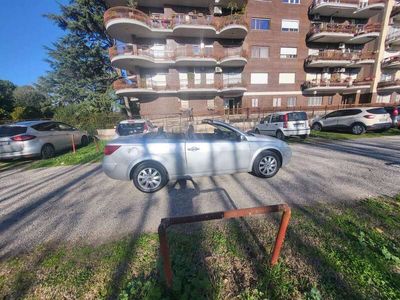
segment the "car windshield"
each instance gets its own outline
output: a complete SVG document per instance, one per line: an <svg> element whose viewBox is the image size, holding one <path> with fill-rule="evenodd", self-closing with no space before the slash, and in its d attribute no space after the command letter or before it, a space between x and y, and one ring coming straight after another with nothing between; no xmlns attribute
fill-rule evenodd
<svg viewBox="0 0 400 300"><path fill-rule="evenodd" d="M0 137L9 137L21 134L26 133L27 129L27 127L23 126L0 126Z"/></svg>
<svg viewBox="0 0 400 300"><path fill-rule="evenodd" d="M117 133L121 136L125 136L139 133L143 133L144 129L144 123L120 123L117 128Z"/></svg>
<svg viewBox="0 0 400 300"><path fill-rule="evenodd" d="M291 112L293 113L288 113L288 121L304 121L308 120L308 118L306 112Z"/></svg>

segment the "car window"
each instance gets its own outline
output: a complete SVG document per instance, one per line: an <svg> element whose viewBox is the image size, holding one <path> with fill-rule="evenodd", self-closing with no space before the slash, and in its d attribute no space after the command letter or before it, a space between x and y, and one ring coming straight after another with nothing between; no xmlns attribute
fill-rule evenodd
<svg viewBox="0 0 400 300"><path fill-rule="evenodd" d="M263 122L265 123L269 123L271 115L266 116L264 119L263 117Z"/></svg>
<svg viewBox="0 0 400 300"><path fill-rule="evenodd" d="M51 131L58 130L58 126L57 123L51 122L44 122L46 123L42 123L32 126L32 128L38 131Z"/></svg>
<svg viewBox="0 0 400 300"><path fill-rule="evenodd" d="M9 137L21 134L26 133L27 129L27 127L23 126L0 126L0 137Z"/></svg>
<svg viewBox="0 0 400 300"><path fill-rule="evenodd" d="M144 123L119 123L117 127L117 133L121 136L126 136L139 133L143 133L144 131Z"/></svg>
<svg viewBox="0 0 400 300"><path fill-rule="evenodd" d="M73 131L74 129L73 127L64 123L57 123L59 130L64 131Z"/></svg>
<svg viewBox="0 0 400 300"><path fill-rule="evenodd" d="M201 131L194 131L193 127L188 130L187 138L190 140L199 140L216 141L220 141L224 140L229 141L238 141L239 133L224 126L216 124L211 125L206 123L205 126L200 127Z"/></svg>
<svg viewBox="0 0 400 300"><path fill-rule="evenodd" d="M307 113L305 112L291 112L293 113L288 113L288 121L303 121L308 120Z"/></svg>
<svg viewBox="0 0 400 300"><path fill-rule="evenodd" d="M347 110L340 111L342 112L342 116L349 116L356 115L362 112L361 111L360 109L349 109Z"/></svg>
<svg viewBox="0 0 400 300"><path fill-rule="evenodd" d="M279 122L279 115L273 115L271 119L271 123L275 123Z"/></svg>
<svg viewBox="0 0 400 300"><path fill-rule="evenodd" d="M341 114L341 111L335 111L333 112L332 112L326 115L325 118L329 118L341 116L342 112Z"/></svg>
<svg viewBox="0 0 400 300"><path fill-rule="evenodd" d="M373 109L368 109L367 112L373 114L387 114L386 110L383 108L375 108Z"/></svg>

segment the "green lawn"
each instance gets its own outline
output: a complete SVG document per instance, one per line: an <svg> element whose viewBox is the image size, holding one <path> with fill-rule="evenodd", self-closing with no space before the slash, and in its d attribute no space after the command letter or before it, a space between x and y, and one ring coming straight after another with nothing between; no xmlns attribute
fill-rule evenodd
<svg viewBox="0 0 400 300"><path fill-rule="evenodd" d="M390 129L390 130L383 132L380 133L368 132L362 135L356 135L349 133L343 133L324 131L316 131L312 130L310 137L313 138L320 138L332 140L346 140L364 138L380 137L389 136L399 136L400 134L400 130L398 129Z"/></svg>
<svg viewBox="0 0 400 300"><path fill-rule="evenodd" d="M105 143L104 141L99 141L99 151L97 151L96 147L94 142L85 147L77 148L75 155L72 151L62 154L57 154L57 156L53 158L45 160L37 160L33 162L30 166L32 169L44 167L52 167L59 166L74 165L88 163L98 162L102 159L103 155L103 151Z"/></svg>
<svg viewBox="0 0 400 300"><path fill-rule="evenodd" d="M158 248L158 238L156 234L144 234L137 237L127 238L96 247L79 245L44 245L31 252L0 261L0 299L28 298L33 299L75 298L96 299L229 299L400 299L400 196L393 198L369 199L351 204L319 205L294 208L280 262L272 268L267 264L278 222L273 216L248 218L230 221L216 221L205 223L201 226L178 225L168 233L174 274L174 288L169 291L164 287Z"/></svg>

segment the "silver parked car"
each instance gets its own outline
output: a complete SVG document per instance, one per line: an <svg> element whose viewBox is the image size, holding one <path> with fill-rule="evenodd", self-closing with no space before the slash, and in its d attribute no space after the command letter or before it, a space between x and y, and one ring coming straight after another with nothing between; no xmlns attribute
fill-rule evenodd
<svg viewBox="0 0 400 300"><path fill-rule="evenodd" d="M44 159L51 158L58 152L72 147L72 136L76 145L86 146L89 141L87 133L64 123L45 120L39 121L29 121L19 122L7 125L0 126L0 159L13 159L25 157L40 157Z"/></svg>
<svg viewBox="0 0 400 300"><path fill-rule="evenodd" d="M132 180L135 186L143 192L155 192L167 184L168 180L199 176L206 176L244 172L250 172L259 177L267 178L275 176L279 169L290 161L291 151L288 145L284 142L275 138L249 133L244 133L236 128L221 121L209 120L203 120L202 133L196 133L191 125L186 134L180 133L151 133L138 137L129 136L125 137L120 137L108 143L104 149L103 170L108 176L114 179L127 181Z"/></svg>

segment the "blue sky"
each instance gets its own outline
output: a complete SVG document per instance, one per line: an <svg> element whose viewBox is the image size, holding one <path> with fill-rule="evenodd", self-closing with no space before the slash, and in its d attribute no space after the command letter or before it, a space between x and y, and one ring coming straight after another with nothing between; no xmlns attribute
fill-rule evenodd
<svg viewBox="0 0 400 300"><path fill-rule="evenodd" d="M9 80L18 85L32 84L50 68L45 61L46 53L44 49L44 45L50 46L59 37L63 35L63 31L50 21L42 16L46 13L55 13L59 12L59 7L58 3L68 3L68 0L13 0L9 1L2 1L0 12L0 19L3 23L0 27L0 79L4 79Z"/></svg>

